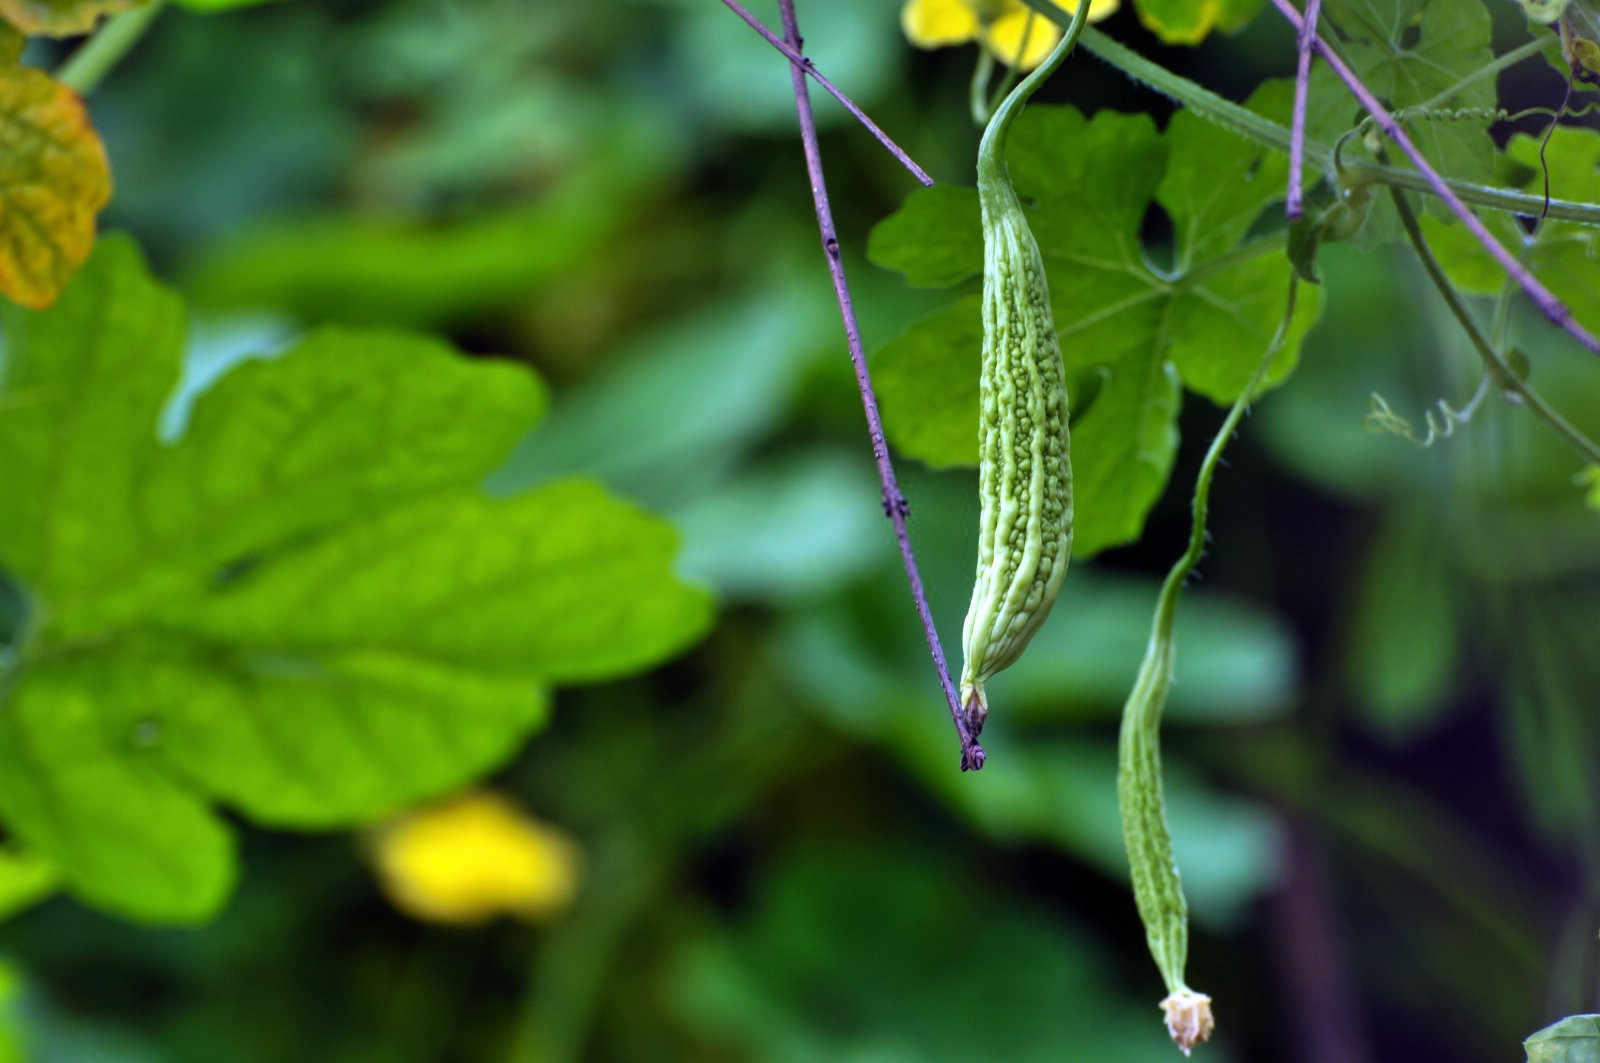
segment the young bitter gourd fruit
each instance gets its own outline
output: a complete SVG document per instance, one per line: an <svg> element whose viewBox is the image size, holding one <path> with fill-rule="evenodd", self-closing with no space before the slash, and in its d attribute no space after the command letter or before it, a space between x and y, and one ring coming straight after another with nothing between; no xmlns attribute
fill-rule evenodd
<svg viewBox="0 0 1600 1063"><path fill-rule="evenodd" d="M960 696L968 729L976 736L988 716L985 681L1016 661L1049 612L1059 592L1071 552L1073 509L1065 371L1053 321L1043 259L1011 184L1004 157L1004 139L1011 122L1039 84L1055 70L1073 46L1089 6L1083 2L1053 53L1002 102L988 123L979 147L977 176L985 254L982 303L983 339L980 385L980 532L975 585L963 629L964 657Z"/></svg>

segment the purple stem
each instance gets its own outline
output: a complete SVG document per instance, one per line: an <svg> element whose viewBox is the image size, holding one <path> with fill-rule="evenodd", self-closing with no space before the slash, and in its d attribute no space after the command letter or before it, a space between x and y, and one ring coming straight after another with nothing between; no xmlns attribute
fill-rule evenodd
<svg viewBox="0 0 1600 1063"><path fill-rule="evenodd" d="M934 180L849 98L818 71L810 59L803 56L798 49L781 39L735 0L723 0L724 4L772 45L786 56L831 95L860 123L924 186L934 186Z"/></svg>
<svg viewBox="0 0 1600 1063"><path fill-rule="evenodd" d="M1286 209L1286 216L1289 221L1298 221L1303 215L1302 182L1307 94L1312 48L1321 0L1307 0L1304 20L1299 33L1295 94L1292 117Z"/></svg>
<svg viewBox="0 0 1600 1063"><path fill-rule="evenodd" d="M962 771L981 769L986 755L966 725L925 595L906 526L908 506L897 485L846 279L825 185L816 130L805 81L808 71L800 52L803 42L799 33L792 0L779 0L791 69L794 96L821 239L839 307L881 483L884 511L893 523L913 597L960 742Z"/></svg>
<svg viewBox="0 0 1600 1063"><path fill-rule="evenodd" d="M1592 353L1600 354L1600 341L1574 319L1570 310L1492 236L1420 153L1403 129L1363 83L1343 62L1323 40L1312 32L1313 45L1385 133L1398 144L1439 195L1480 243L1518 283L1549 320L1567 332ZM1273 0L1274 4L1293 26L1303 29L1304 21L1288 0Z"/></svg>

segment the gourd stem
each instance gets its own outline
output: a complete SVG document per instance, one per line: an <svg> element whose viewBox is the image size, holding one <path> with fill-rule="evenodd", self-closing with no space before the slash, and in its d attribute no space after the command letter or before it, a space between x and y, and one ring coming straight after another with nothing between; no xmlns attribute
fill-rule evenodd
<svg viewBox="0 0 1600 1063"><path fill-rule="evenodd" d="M1040 85L1054 73L1072 50L1086 26L1090 0L1079 0L1070 22L1066 24L1062 38L1047 58L1012 90L994 111L980 142L977 167L980 190L986 183L1005 182L1003 143L1011 122Z"/></svg>
<svg viewBox="0 0 1600 1063"><path fill-rule="evenodd" d="M1285 341L1294 315L1298 279L1291 273L1283 317L1256 370L1240 392L1201 463L1194 490L1190 538L1186 550L1170 570L1159 592L1146 651L1123 711L1118 744L1118 806L1134 895L1148 945L1170 995L1162 1003L1170 1033L1187 1056L1193 1045L1209 1037L1213 1026L1209 997L1189 989L1184 978L1188 944L1187 905L1172 850L1161 777L1159 729L1173 675L1176 652L1173 633L1177 606L1183 585L1203 554L1210 485L1223 450L1256 390Z"/></svg>

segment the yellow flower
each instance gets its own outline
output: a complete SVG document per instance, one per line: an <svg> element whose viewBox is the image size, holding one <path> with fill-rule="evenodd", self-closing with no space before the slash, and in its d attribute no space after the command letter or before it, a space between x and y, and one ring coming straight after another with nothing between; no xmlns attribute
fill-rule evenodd
<svg viewBox="0 0 1600 1063"><path fill-rule="evenodd" d="M999 60L1011 64L1021 51L1021 69L1032 69L1044 59L1060 39L1061 31L1055 23L1035 13L1020 0L907 0L901 12L902 27L908 40L921 48L933 48L979 40ZM1120 0L1090 0L1089 21L1100 21L1118 10ZM1073 0L1052 0L1056 5L1070 14L1077 9Z"/></svg>
<svg viewBox="0 0 1600 1063"><path fill-rule="evenodd" d="M404 814L378 831L374 855L383 887L396 907L422 920L477 925L502 912L534 920L567 906L577 890L579 850L564 834L521 813L507 798L487 792L468 792L445 803Z"/></svg>

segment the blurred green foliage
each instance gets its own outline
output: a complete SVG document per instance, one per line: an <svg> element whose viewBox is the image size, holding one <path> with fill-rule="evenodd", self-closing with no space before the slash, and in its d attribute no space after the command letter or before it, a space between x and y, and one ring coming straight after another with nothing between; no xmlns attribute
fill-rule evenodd
<svg viewBox="0 0 1600 1063"><path fill-rule="evenodd" d="M1114 803L1115 715L1140 660L1157 583L1187 534L1186 485L1221 413L1178 392L1231 399L1274 324L1287 266L1273 249L1284 160L1202 124L1086 59L1072 63L1016 129L1013 164L1051 261L1059 321L1089 315L1114 283L1171 309L1190 276L1248 322L1172 349L1151 325L1085 328L1073 346L1079 439L1152 469L1137 493L1095 498L1100 558L1078 568L1024 661L995 681L986 770L964 775L885 521L810 210L783 61L718 4L672 0L607 5L331 0L259 5L209 17L171 10L89 101L118 178L107 224L131 231L178 294L153 283L124 239L108 239L54 317L8 317L0 429L8 684L0 758L0 912L0 1056L46 1060L883 1060L1172 1058L1125 876ZM1218 1060L1506 1060L1531 1029L1595 1006L1600 752L1593 701L1600 553L1572 451L1499 397L1429 451L1360 429L1370 391L1407 413L1472 394L1478 362L1415 268L1390 248L1323 248L1326 299L1230 450L1213 498L1210 551L1180 610L1166 756L1177 855L1196 918L1190 968L1219 1004ZM938 627L951 638L967 602L977 508L970 458L971 296L911 288L970 285L980 261L971 201L970 49L916 54L899 39L895 5L801 0L809 54L946 185L922 193L830 102L817 102L843 250L897 448L915 543ZM359 827L483 772L582 843L585 878L576 906L542 926L426 927L391 910L373 880ZM1474 3L1327 4L1359 64L1389 64L1395 103L1418 103L1489 54ZM1595 368L1513 302L1500 317L1543 391L1586 431L1600 431ZM1293 37L1268 17L1166 61L1244 96L1288 69ZM1423 130L1521 187L1537 187L1522 137L1497 157L1480 124L1439 122ZM1593 128L1573 126L1551 140L1553 191L1592 199ZM1355 112L1318 79L1312 131L1330 140ZM1503 75L1502 97L1551 105L1547 68ZM27 767L17 733L61 744L67 779ZM121 503L139 469L162 500L139 529ZM44 550L42 499L69 500L73 534ZM1471 254L1430 218L1428 232L1470 291ZM109 919L70 895L121 913L211 919L179 930ZM1527 253L1554 254L1591 231L1547 222ZM1118 267L1066 264L1066 252L1115 240ZM1147 52L1155 47L1130 9L1103 28ZM1287 92L1269 81L1251 104L1281 119ZM458 610L442 604L466 573L484 577ZM1566 290L1583 303L1585 258L1572 252ZM1495 52L1526 39L1497 12ZM79 479L29 480L55 457Z"/></svg>

